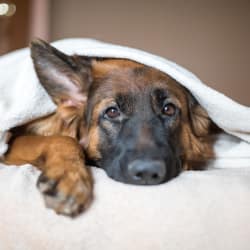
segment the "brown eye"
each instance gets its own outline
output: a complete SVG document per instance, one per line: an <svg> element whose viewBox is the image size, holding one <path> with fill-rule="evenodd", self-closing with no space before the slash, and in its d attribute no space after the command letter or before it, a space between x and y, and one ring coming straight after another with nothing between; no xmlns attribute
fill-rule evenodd
<svg viewBox="0 0 250 250"><path fill-rule="evenodd" d="M162 113L165 115L169 116L173 116L175 114L176 110L176 108L174 104L170 103L166 104L165 104L162 110Z"/></svg>
<svg viewBox="0 0 250 250"><path fill-rule="evenodd" d="M119 115L120 117L120 113L118 109L119 108L113 107L108 108L105 112L105 115L109 118L113 119L118 117Z"/></svg>

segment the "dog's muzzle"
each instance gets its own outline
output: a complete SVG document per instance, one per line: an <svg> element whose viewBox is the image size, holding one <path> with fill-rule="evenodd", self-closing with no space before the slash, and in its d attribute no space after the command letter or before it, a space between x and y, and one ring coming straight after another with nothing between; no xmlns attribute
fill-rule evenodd
<svg viewBox="0 0 250 250"><path fill-rule="evenodd" d="M132 162L128 165L127 175L128 173L128 182L132 184L141 185L154 185L162 183L165 179L167 170L165 166L165 163L159 160L136 160Z"/></svg>

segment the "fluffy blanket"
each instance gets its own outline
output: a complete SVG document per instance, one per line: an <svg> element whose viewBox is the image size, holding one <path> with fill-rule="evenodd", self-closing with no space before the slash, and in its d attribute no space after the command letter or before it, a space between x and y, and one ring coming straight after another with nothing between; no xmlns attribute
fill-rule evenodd
<svg viewBox="0 0 250 250"><path fill-rule="evenodd" d="M36 180L39 172L31 166L15 167L0 165L0 249L81 249L92 250L107 249L111 250L130 249L169 249L173 250L188 249L211 249L215 250L226 249L249 250L250 223L250 108L239 104L205 85L193 74L176 64L160 57L138 50L87 39L69 39L55 42L54 46L69 54L78 53L83 55L131 59L156 68L170 75L191 91L198 101L207 111L212 120L226 133L219 137L215 145L216 159L210 162L207 171L199 172L185 172L179 177L165 184L153 187L141 187L122 184L114 181L107 177L102 170L92 169L95 177L95 198L92 206L87 212L75 219L71 219L56 215L53 211L45 208L42 199L35 186ZM31 120L48 114L54 111L56 107L39 83L33 68L28 48L0 57L0 155L7 151L7 132L11 128Z"/></svg>

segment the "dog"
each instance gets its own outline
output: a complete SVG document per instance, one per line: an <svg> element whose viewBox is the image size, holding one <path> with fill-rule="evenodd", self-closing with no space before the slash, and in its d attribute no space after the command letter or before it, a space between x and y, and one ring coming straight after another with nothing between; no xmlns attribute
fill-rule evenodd
<svg viewBox="0 0 250 250"><path fill-rule="evenodd" d="M214 156L212 135L216 130L206 111L200 106L190 92L168 75L148 66L126 59L102 58L89 57L78 55L67 55L41 40L36 40L31 43L31 54L37 75L41 83L57 106L57 110L52 114L11 130L12 137L9 143L10 147L4 158L4 163L19 165L30 163L42 171L36 185L44 197L46 207L54 209L57 213L69 216L76 216L89 206L93 197L93 180L88 165L92 165L104 169L108 176L120 182L138 185L155 185L163 183L177 176L182 170L201 169L205 162Z"/></svg>

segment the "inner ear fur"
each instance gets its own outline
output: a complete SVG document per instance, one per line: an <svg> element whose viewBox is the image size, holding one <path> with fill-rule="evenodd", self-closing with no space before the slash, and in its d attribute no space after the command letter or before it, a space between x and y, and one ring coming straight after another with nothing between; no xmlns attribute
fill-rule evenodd
<svg viewBox="0 0 250 250"><path fill-rule="evenodd" d="M61 134L77 138L81 127L84 127L84 114L86 107L88 91L92 82L92 58L75 55L70 56L63 53L47 43L41 40L35 40L30 44L31 54L36 72L40 82L57 106L57 109L55 113L49 116L31 122L26 128L27 131L42 135Z"/></svg>
<svg viewBox="0 0 250 250"><path fill-rule="evenodd" d="M39 39L35 39L37 40L32 41L30 46L31 50L31 55L37 75L41 83L57 105L74 106L81 106L86 100L87 95L87 91L92 81L91 58L76 55L70 56L63 53L47 43Z"/></svg>

